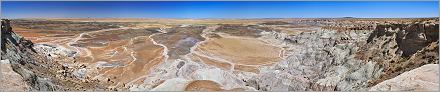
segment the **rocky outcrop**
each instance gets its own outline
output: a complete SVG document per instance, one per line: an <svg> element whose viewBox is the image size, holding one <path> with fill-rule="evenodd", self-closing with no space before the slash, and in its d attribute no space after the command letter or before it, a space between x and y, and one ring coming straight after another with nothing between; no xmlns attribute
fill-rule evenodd
<svg viewBox="0 0 440 92"><path fill-rule="evenodd" d="M280 43L285 46L283 48L292 50L286 52L286 59L271 67L262 68L259 75L246 81L250 85L259 90L292 90L297 91L301 90L305 91L310 90L316 91L329 90L368 90L369 87L374 85L387 79L392 78L406 71L408 71L426 64L438 64L438 24L428 24L413 23L411 24L379 24L373 31L367 30L347 30L343 31L339 30L334 31L333 29L304 33L294 36L289 36L275 35L278 42L273 41L273 43Z"/></svg>
<svg viewBox="0 0 440 92"><path fill-rule="evenodd" d="M363 45L357 55L361 60L366 61L370 61L377 62L379 67L383 69L383 74L377 80L370 81L370 85L374 85L380 82L394 77L402 73L416 68L426 64L438 64L438 34L439 28L438 24L422 24L416 23L414 24L392 24L378 25L377 27L369 37L366 45Z"/></svg>
<svg viewBox="0 0 440 92"><path fill-rule="evenodd" d="M439 66L438 64L428 64L423 66L404 73L394 78L387 80L376 85L371 88L370 91L438 91L439 85L439 68L438 70Z"/></svg>
<svg viewBox="0 0 440 92"><path fill-rule="evenodd" d="M340 32L329 30L321 30L319 31L304 33L294 36L290 36L283 38L282 36L278 37L284 41L286 50L290 48L294 50L286 52L286 59L271 67L264 69L263 67L261 74L255 78L256 88L260 90L286 90L297 91L301 90L305 91L336 90L353 90L360 87L358 86L365 86L363 83L369 79L377 77L379 69L375 69L373 62L364 63L359 60L354 59L354 56L359 45L366 43L366 39L368 36L368 30L350 31Z"/></svg>
<svg viewBox="0 0 440 92"><path fill-rule="evenodd" d="M425 47L431 43L437 41L438 41L439 34L438 36L439 25L437 24L389 24L385 25L379 25L377 26L375 31L370 35L367 41L368 42L374 44L379 41L382 41L378 39L373 39L375 38L379 38L390 37L394 35L396 35L395 39L392 39L397 43L397 47L404 57L408 57L413 54Z"/></svg>
<svg viewBox="0 0 440 92"><path fill-rule="evenodd" d="M104 87L100 87L95 81L88 81L84 82L79 79L73 77L72 73L68 71L74 70L68 67L64 66L57 62L47 53L42 52L42 50L38 48L40 46L35 47L33 43L29 40L27 40L13 32L9 22L9 20L3 19L1 21L1 59L10 61L10 65L15 72L22 76L24 81L34 90L50 91L59 90L84 90L91 89L95 90L104 89Z"/></svg>
<svg viewBox="0 0 440 92"><path fill-rule="evenodd" d="M11 68L8 60L1 60L0 63L0 73L1 71L0 79L0 83L2 83L2 85L0 85L0 91L7 91L5 92L14 91L29 91L30 87L24 82L21 76L12 70L12 68Z"/></svg>
<svg viewBox="0 0 440 92"><path fill-rule="evenodd" d="M33 70L37 70L35 69L31 69L31 67L40 67L37 62L38 61L47 61L47 59L43 57L38 55L36 51L31 47L33 47L33 43L32 42L21 37L13 32L12 33L12 28L10 25L9 20L2 20L1 23L1 45L2 43L1 50L2 60L6 59L10 61L11 66L14 71L21 75L26 82L34 89L39 90L55 90L60 89L59 86L54 84L51 79L47 79L36 74Z"/></svg>

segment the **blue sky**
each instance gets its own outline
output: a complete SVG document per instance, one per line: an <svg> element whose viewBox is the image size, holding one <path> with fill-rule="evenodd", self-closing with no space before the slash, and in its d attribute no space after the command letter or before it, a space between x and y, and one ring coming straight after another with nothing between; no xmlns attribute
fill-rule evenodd
<svg viewBox="0 0 440 92"><path fill-rule="evenodd" d="M85 18L89 17L94 18L324 18L347 17L378 18L400 18L423 17L438 17L439 11L438 1L431 1L417 2L413 1L397 2L391 2L371 1L367 2L339 1L328 2L322 1L309 2L301 1L266 2L256 1L250 1L246 2L242 1L222 1L224 2L214 1L207 2L199 1L186 2L158 1L155 2L151 1L3 1L1 7L2 18Z"/></svg>

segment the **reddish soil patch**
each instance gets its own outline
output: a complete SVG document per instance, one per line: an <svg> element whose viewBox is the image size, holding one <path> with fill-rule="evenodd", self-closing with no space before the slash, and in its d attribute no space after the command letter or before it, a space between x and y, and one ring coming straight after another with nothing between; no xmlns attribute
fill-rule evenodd
<svg viewBox="0 0 440 92"><path fill-rule="evenodd" d="M215 82L208 80L195 80L188 84L185 90L188 91L221 91L224 90L220 87L223 87L219 84Z"/></svg>
<svg viewBox="0 0 440 92"><path fill-rule="evenodd" d="M269 65L276 62L280 60L279 54L281 49L280 48L268 45L260 41L256 40L249 39L227 38L221 38L219 39L213 39L205 43L199 45L197 50L195 51L204 52L205 52L213 54L220 58L222 58L232 62L233 63L247 65Z"/></svg>

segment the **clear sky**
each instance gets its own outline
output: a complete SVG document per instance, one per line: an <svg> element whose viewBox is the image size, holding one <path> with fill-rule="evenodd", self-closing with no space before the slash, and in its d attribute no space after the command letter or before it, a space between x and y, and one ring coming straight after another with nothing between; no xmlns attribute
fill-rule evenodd
<svg viewBox="0 0 440 92"><path fill-rule="evenodd" d="M214 1L207 2L199 1L186 2L158 1L154 2L150 1L3 1L1 7L1 14L2 18L88 18L86 17L95 18L326 18L349 17L374 18L400 18L423 17L438 17L439 11L438 1L434 1L412 2L408 1L402 2L390 2L372 1L368 2L338 1L329 2L323 1L308 2L302 1L265 2L253 1L248 2L240 1L222 1L224 2Z"/></svg>

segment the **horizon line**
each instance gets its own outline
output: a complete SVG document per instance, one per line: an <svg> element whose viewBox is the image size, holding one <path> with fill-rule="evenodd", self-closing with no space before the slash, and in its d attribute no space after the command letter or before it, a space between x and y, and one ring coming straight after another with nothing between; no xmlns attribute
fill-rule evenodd
<svg viewBox="0 0 440 92"><path fill-rule="evenodd" d="M78 17L64 18L55 18L57 17L49 18L39 18L35 17L23 18L4 18L4 17L1 19L317 19L334 18L352 18L354 19L359 18L357 19L368 18L366 19L370 18L372 19L377 18L381 19L392 18L390 19L394 18L398 19L403 18L440 18L440 16L434 16L430 17L302 17L304 18L296 17L284 17L262 18L159 18L147 17L139 18L121 17L97 17L91 18L93 17L87 18Z"/></svg>
<svg viewBox="0 0 440 92"><path fill-rule="evenodd" d="M4 1L269 1L267 0L1 0ZM404 1L402 2L409 1L440 1L438 0L275 0L278 1L334 1L332 2L337 1L337 2L340 1L386 1L384 2L391 1ZM271 2L273 2L272 0Z"/></svg>

